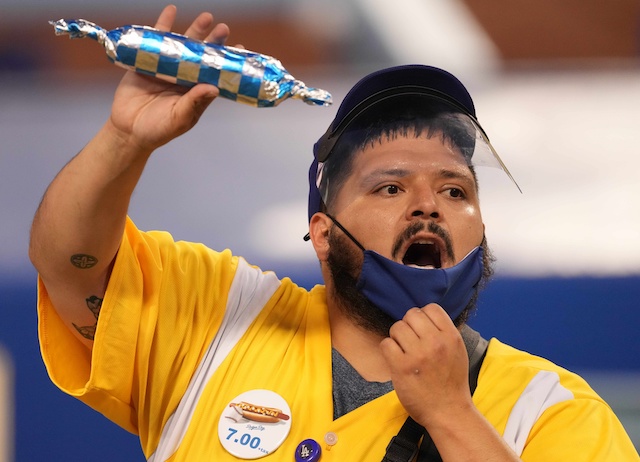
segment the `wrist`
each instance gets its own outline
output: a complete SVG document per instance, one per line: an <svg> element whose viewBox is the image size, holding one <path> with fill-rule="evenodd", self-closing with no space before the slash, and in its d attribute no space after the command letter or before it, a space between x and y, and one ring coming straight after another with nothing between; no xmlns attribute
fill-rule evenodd
<svg viewBox="0 0 640 462"><path fill-rule="evenodd" d="M495 429L478 410L473 403L469 401L450 408L448 412L436 413L430 417L428 421L421 423L427 429L443 460L491 461L516 461L520 460Z"/></svg>
<svg viewBox="0 0 640 462"><path fill-rule="evenodd" d="M456 402L452 404L436 409L432 409L427 413L420 417L419 423L427 429L430 433L435 432L447 433L456 432L460 427L464 427L467 421L482 417L477 409L471 399Z"/></svg>
<svg viewBox="0 0 640 462"><path fill-rule="evenodd" d="M132 134L118 128L109 118L95 138L100 143L107 152L119 154L116 157L122 160L127 160L131 162L138 160L146 161L155 148L146 145L139 140Z"/></svg>

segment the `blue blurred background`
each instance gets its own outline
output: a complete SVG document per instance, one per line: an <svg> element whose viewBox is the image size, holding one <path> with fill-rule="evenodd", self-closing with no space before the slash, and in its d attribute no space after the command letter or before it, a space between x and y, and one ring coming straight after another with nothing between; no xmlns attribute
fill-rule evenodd
<svg viewBox="0 0 640 462"><path fill-rule="evenodd" d="M462 78L474 97L480 121L524 193L520 194L501 172L480 169L481 197L489 242L499 260L496 278L483 294L472 324L483 333L552 360L584 375L614 409L640 448L640 309L640 194L637 108L640 104L640 4L635 0L564 0L447 0L351 0L220 0L214 3L195 0L179 3L179 32L201 10L209 10L232 28L231 42L277 57L293 75L309 85L330 90L338 103L352 84L364 74L387 65L418 62L444 67ZM0 461L144 460L137 439L52 386L46 374L37 347L35 273L26 256L30 223L42 195L57 171L87 142L108 117L111 97L122 71L109 63L97 42L55 37L48 19L86 18L108 29L131 23L152 25L164 2L153 0L99 2L68 0L47 3L37 0L0 0L0 309ZM306 106L298 101L286 101L276 108L258 109L222 100L216 101L193 131L159 150L151 160L132 201L130 214L141 229L166 229L179 239L203 242L216 249L229 248L265 269L272 269L309 287L321 281L312 248L301 240L306 231L307 172L313 143L324 131L337 109Z"/></svg>

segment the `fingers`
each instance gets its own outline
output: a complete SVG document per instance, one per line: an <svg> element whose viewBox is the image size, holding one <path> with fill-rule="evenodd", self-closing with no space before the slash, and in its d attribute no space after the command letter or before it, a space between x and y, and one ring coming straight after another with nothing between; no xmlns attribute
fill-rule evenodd
<svg viewBox="0 0 640 462"><path fill-rule="evenodd" d="M413 308L407 312L403 319L393 324L389 332L389 336L399 347L403 352L414 351L419 348L421 343L425 341L432 342L441 335L446 334L446 336L458 336L459 334L455 326L449 316L443 308L435 304L430 304L421 309L417 308Z"/></svg>
<svg viewBox="0 0 640 462"><path fill-rule="evenodd" d="M203 12L195 18L184 34L189 37L198 40L202 40L223 45L230 33L229 28L225 23L215 24L213 15L207 12ZM177 8L173 5L168 5L161 12L154 27L165 32L171 31L177 15Z"/></svg>
<svg viewBox="0 0 640 462"><path fill-rule="evenodd" d="M211 33L214 28L214 18L212 14L207 12L203 12L195 18L195 19L191 24L186 31L184 35L197 40L204 40Z"/></svg>
<svg viewBox="0 0 640 462"><path fill-rule="evenodd" d="M196 39L218 44L223 45L230 33L229 28L226 24L223 23L215 24L213 14L206 12L202 13L194 20L185 33L186 36Z"/></svg>
<svg viewBox="0 0 640 462"><path fill-rule="evenodd" d="M430 322L427 317L417 309L413 309L410 315L408 312L403 319L393 324L390 329L389 334L389 338L393 339L404 352L410 351L419 347L420 340L428 335L428 331L435 326L423 325ZM408 321L411 317L411 322Z"/></svg>
<svg viewBox="0 0 640 462"><path fill-rule="evenodd" d="M204 40L211 43L215 43L220 45L224 45L230 33L230 29L227 25L223 23L218 23L213 29Z"/></svg>
<svg viewBox="0 0 640 462"><path fill-rule="evenodd" d="M397 358L400 358L404 352L397 342L390 337L386 337L380 344L380 348L382 353L386 360L390 364L397 364Z"/></svg>
<svg viewBox="0 0 640 462"><path fill-rule="evenodd" d="M167 5L162 11L159 16L157 21L154 27L162 31L166 32L170 31L173 26L176 16L177 12L177 8L173 5Z"/></svg>
<svg viewBox="0 0 640 462"><path fill-rule="evenodd" d="M184 132L194 126L211 102L218 96L219 92L218 88L212 85L200 84L193 87L176 103L175 108L176 125L180 132Z"/></svg>
<svg viewBox="0 0 640 462"><path fill-rule="evenodd" d="M449 315L440 305L434 304L430 304L420 309L410 310L407 314L410 316L406 316L408 322L413 325L412 321L414 321L421 325L420 321L424 321L423 317L417 316L421 314L426 317L429 322L425 325L434 327L440 331L445 331L455 329L455 327Z"/></svg>
<svg viewBox="0 0 640 462"><path fill-rule="evenodd" d="M436 304L430 304L422 308L413 308L407 312L399 325L405 324L420 338L425 338L433 335L434 331L447 331L455 327L449 316L443 308Z"/></svg>

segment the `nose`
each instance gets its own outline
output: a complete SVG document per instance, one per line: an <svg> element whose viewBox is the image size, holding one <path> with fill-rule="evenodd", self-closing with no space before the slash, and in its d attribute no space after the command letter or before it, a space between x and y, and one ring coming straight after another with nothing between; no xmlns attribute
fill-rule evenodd
<svg viewBox="0 0 640 462"><path fill-rule="evenodd" d="M425 188L418 191L414 195L408 209L407 218L410 220L417 218L421 218L437 220L440 216L440 212L435 193L429 189Z"/></svg>

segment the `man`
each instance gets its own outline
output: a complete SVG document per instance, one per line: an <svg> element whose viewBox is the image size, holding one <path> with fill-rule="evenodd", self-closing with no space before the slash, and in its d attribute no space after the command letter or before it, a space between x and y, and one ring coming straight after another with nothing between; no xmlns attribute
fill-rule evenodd
<svg viewBox="0 0 640 462"><path fill-rule="evenodd" d="M152 461L257 459L310 461L429 460L460 461L638 460L638 455L611 409L578 377L542 359L515 350L493 339L488 343L463 323L481 284L490 273L490 257L484 235L474 164L500 161L476 121L473 102L461 83L447 72L424 66L403 66L367 76L350 91L329 130L316 144L310 173L309 232L326 283L309 291L251 266L228 251L216 252L198 244L175 242L166 232L140 232L126 214L131 194L152 151L190 129L218 93L215 87L199 84L188 91L132 73L126 74L114 97L111 117L92 141L58 174L46 193L33 224L30 254L39 274L40 348L54 383L140 437L145 455ZM223 44L229 29L204 13L194 20L186 35ZM155 26L169 31L175 17L175 7L166 7Z"/></svg>

